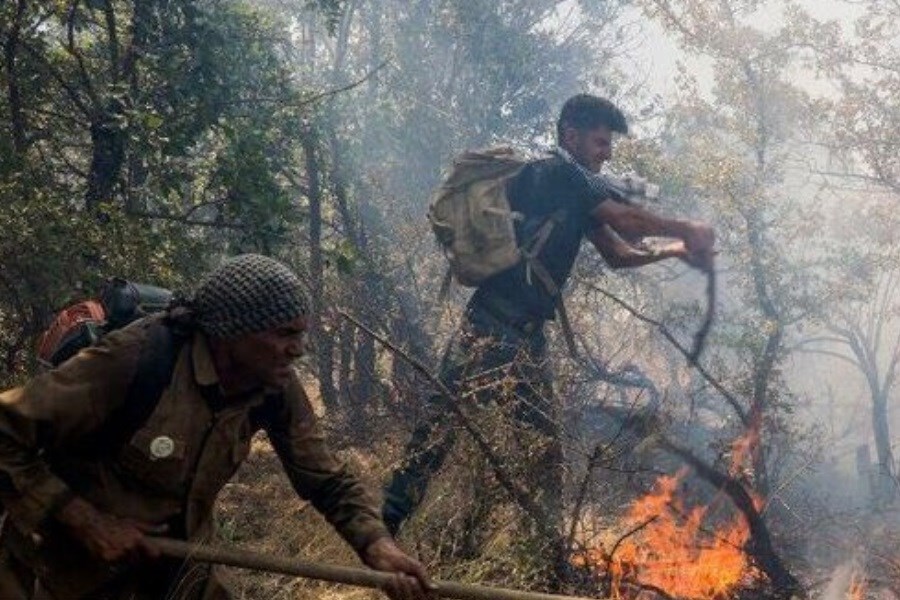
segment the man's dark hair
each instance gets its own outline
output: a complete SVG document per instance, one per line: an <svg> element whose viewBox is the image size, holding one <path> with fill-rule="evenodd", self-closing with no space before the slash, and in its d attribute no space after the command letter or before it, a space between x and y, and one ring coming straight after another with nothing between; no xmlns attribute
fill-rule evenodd
<svg viewBox="0 0 900 600"><path fill-rule="evenodd" d="M561 110L557 125L558 141L562 141L563 130L567 127L571 127L581 131L591 130L604 125L612 131L624 134L628 134L628 127L625 116L620 109L607 99L587 94L578 94L567 100Z"/></svg>

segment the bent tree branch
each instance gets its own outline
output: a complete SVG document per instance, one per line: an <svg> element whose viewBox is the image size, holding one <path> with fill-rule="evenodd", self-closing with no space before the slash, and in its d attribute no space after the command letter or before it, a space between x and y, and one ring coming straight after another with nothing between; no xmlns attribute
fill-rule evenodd
<svg viewBox="0 0 900 600"><path fill-rule="evenodd" d="M472 438L489 463L498 481L514 500L533 520L547 538L561 544L560 534L548 525L549 521L543 510L531 497L528 492L515 482L514 478L509 474L483 434L475 427L466 412L460 399L424 365L389 340L368 328L354 317L343 310L338 310L340 315L366 334L370 336L421 374L441 393L457 420Z"/></svg>

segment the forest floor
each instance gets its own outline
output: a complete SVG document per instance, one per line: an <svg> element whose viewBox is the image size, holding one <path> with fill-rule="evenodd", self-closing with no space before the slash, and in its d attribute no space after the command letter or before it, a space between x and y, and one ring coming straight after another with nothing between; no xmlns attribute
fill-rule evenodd
<svg viewBox="0 0 900 600"><path fill-rule="evenodd" d="M362 566L352 549L343 541L310 504L298 499L264 433L253 439L251 455L219 497L216 514L220 543L271 556L352 566ZM900 600L900 562L896 551L900 542L900 508L874 515L849 514L830 519L803 553L815 558L806 562L806 573L799 574L810 590L810 600ZM481 540L485 547L500 549L495 558L464 561L446 558L446 547L458 548L459 540L448 533L465 520L468 507L459 500L473 483L457 476L452 468L434 483L421 513L428 518L414 519L400 540L401 545L424 562L433 578L528 589L527 574L516 572L515 563L504 553L511 523L492 522L492 536ZM235 598L249 600L363 600L383 598L377 591L238 569L221 570ZM343 439L339 435L329 436L340 456L377 494L400 448L384 435L363 439ZM330 423L341 432L353 429L347 424ZM854 585L861 589L860 581L866 584L857 596L849 593ZM376 449L362 453L355 445ZM426 548L419 540L436 540Z"/></svg>
<svg viewBox="0 0 900 600"><path fill-rule="evenodd" d="M220 541L270 556L353 566L361 564L353 551L335 532L311 505L298 498L283 471L280 462L264 436L254 438L251 454L236 476L220 495L217 514ZM234 569L223 569L223 575L236 599L294 600L339 598L343 600L359 600L382 597L374 591L312 581L286 576ZM352 457L342 456L354 463L356 473L366 473Z"/></svg>

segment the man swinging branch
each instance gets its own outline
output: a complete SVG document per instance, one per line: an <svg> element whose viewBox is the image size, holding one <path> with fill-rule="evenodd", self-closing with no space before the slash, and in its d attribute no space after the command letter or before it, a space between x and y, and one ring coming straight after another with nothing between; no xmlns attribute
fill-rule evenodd
<svg viewBox="0 0 900 600"><path fill-rule="evenodd" d="M664 218L630 204L615 201L603 179L596 176L612 154L614 135L628 133L625 115L607 99L584 94L569 99L562 108L557 125L558 146L549 157L527 163L508 181L506 192L511 210L517 215L514 234L525 255L531 249L531 260L522 260L480 283L469 300L463 322L445 353L438 378L460 398L475 399L477 404L493 402L506 406L515 426L532 436L527 455L516 458L526 462L528 486L552 523L561 525L562 456L557 403L552 398L551 380L547 367L545 324L554 319L559 307L558 291L566 284L584 238L588 238L612 268L638 267L669 258L679 258L700 269L711 270L715 235L710 225L694 221ZM455 439L452 411L447 410L442 395L434 395L427 401L429 415L412 433L402 466L395 471L386 489L383 516L389 528L395 533L421 503L432 475L440 469ZM626 241L647 236L669 237L677 241L653 252L640 250Z"/></svg>

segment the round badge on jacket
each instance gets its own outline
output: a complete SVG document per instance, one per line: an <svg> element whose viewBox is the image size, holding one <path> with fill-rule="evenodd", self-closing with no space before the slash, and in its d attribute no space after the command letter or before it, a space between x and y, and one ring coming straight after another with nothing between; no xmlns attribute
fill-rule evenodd
<svg viewBox="0 0 900 600"><path fill-rule="evenodd" d="M150 452L153 457L160 459L169 457L174 453L175 445L174 441L172 438L163 435L155 438L151 441L150 448Z"/></svg>

